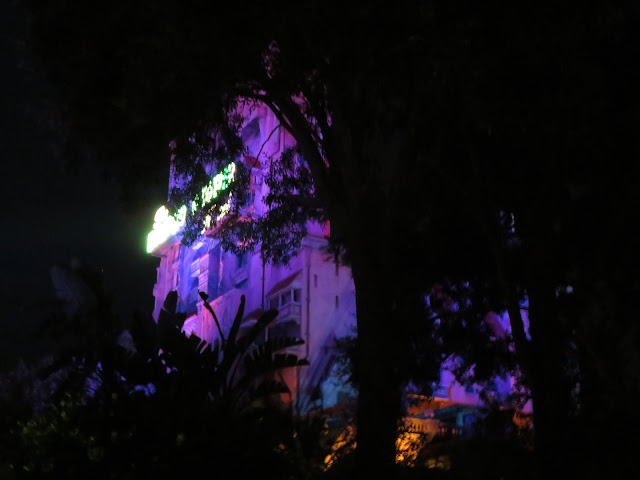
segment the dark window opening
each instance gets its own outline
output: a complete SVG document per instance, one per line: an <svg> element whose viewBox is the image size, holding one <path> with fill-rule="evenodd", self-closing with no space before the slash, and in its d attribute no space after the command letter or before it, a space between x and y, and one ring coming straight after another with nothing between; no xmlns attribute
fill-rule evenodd
<svg viewBox="0 0 640 480"><path fill-rule="evenodd" d="M280 299L280 305L283 306L289 304L291 301L291 291L288 291L281 294Z"/></svg>
<svg viewBox="0 0 640 480"><path fill-rule="evenodd" d="M237 261L236 264L237 269L240 269L248 264L248 252L244 253L236 256Z"/></svg>

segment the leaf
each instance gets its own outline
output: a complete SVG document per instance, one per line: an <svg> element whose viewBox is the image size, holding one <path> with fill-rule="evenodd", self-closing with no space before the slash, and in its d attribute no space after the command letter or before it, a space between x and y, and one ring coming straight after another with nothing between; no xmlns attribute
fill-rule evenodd
<svg viewBox="0 0 640 480"><path fill-rule="evenodd" d="M158 350L158 326L151 316L152 315L144 314L135 311L130 330L135 345L140 354L146 357L149 357L156 354Z"/></svg>
<svg viewBox="0 0 640 480"><path fill-rule="evenodd" d="M270 323L276 318L278 314L278 310L273 309L267 311L262 314L256 323L252 327L248 334L240 339L238 343L239 351L241 353L245 352L250 345L254 343L259 333L263 332Z"/></svg>
<svg viewBox="0 0 640 480"><path fill-rule="evenodd" d="M184 323L187 317L187 314L182 312L178 312L173 315L173 322L177 329L181 331L184 325Z"/></svg>
<svg viewBox="0 0 640 480"><path fill-rule="evenodd" d="M160 313L158 319L158 345L165 351L173 351L175 348L177 340L177 336L181 334L180 330L175 325L173 317L168 311L163 309Z"/></svg>
<svg viewBox="0 0 640 480"><path fill-rule="evenodd" d="M166 297L163 306L164 310L172 314L176 312L178 296L177 291L174 290L169 292Z"/></svg>
<svg viewBox="0 0 640 480"><path fill-rule="evenodd" d="M271 337L268 342L270 345L273 352L288 348L298 346L304 344L304 340L300 338L294 337Z"/></svg>
<svg viewBox="0 0 640 480"><path fill-rule="evenodd" d="M205 297L200 296L205 300L203 305L209 312L212 316L215 322L219 334L223 344L227 343L226 342L225 338L218 319L213 309L206 300L207 296L204 293ZM198 292L202 294L204 292Z"/></svg>
<svg viewBox="0 0 640 480"><path fill-rule="evenodd" d="M298 339L291 338L277 339L278 338L269 340L264 344L257 347L244 357L245 377L242 381L246 382L251 379L247 377L256 378L266 373L283 368L298 366L303 366L309 363L305 360L299 360L297 355L290 353L274 353L276 349L280 350L289 346L299 345L304 342Z"/></svg>
<svg viewBox="0 0 640 480"><path fill-rule="evenodd" d="M245 303L246 299L245 295L242 295L238 309L228 337L228 345L235 346L235 340L241 324L244 313Z"/></svg>

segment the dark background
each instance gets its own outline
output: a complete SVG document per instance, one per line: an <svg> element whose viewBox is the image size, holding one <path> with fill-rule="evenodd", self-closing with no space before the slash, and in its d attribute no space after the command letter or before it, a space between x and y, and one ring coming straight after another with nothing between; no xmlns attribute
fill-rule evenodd
<svg viewBox="0 0 640 480"><path fill-rule="evenodd" d="M18 7L5 0L1 0L0 15L0 94L2 98L0 112L0 144L2 148L0 235L0 303L2 311L0 319L0 356L25 353L29 350L30 336L39 319L51 309L55 293L50 275L52 265L68 266L73 258L103 271L106 288L112 291L117 315L128 316L135 309L153 311L152 291L158 260L146 254L145 241L153 221L153 212L165 200L159 192L149 192L148 207L127 213L118 202L118 187L103 176L101 170L90 162L71 167L55 156L52 147L56 144L55 131L45 124L40 109L44 99L55 97L55 91L29 66L30 58L23 46L24 16Z"/></svg>

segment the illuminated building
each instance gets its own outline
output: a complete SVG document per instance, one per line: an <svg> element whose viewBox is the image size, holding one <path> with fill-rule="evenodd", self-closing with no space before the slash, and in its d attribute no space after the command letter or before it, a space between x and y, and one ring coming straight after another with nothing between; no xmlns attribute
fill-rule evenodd
<svg viewBox="0 0 640 480"><path fill-rule="evenodd" d="M157 210L154 227L148 238L147 251L161 259L154 288L155 306L153 318L157 318L167 294L174 289L178 292L178 309L188 314L183 330L187 335L192 332L213 344L220 338L214 320L204 307L199 292L207 293L209 303L219 319L223 332L229 331L239 305L241 294L246 297L245 314L241 330L251 328L262 311L277 307L279 314L266 331L266 335L300 337L305 343L288 350L309 361L309 366L286 369L282 374L292 393L296 407L303 411L315 406L327 407L354 393L346 383L334 376L334 338L352 335L355 324L355 291L349 268L334 263L323 250L327 243L325 226L315 223L308 223L308 233L301 248L286 266L264 263L258 251L237 256L222 249L218 240L205 234L194 244L188 247L181 245L180 232L188 208L201 208L232 180L235 168L233 163L212 178L200 196L201 204L185 205L172 215L164 206ZM252 113L242 132L248 154L255 158L260 151L261 162L252 162L251 187L255 192L254 207L258 213L266 209L261 199L268 192L264 180L269 159L295 143L284 129L274 129L277 121L267 108L256 108ZM172 177L170 188L177 181Z"/></svg>
<svg viewBox="0 0 640 480"><path fill-rule="evenodd" d="M187 334L193 333L213 344L219 339L217 328L209 312L204 307L199 292L207 293L207 300L219 319L223 332L229 331L242 295L246 297L245 313L241 330L250 328L262 312L272 308L279 309L279 315L266 331L267 335L300 337L305 343L289 350L308 361L310 366L290 368L281 374L291 390L294 403L302 413L312 407L327 408L354 394L348 383L339 377L334 364L335 358L334 339L354 334L356 314L354 285L349 268L335 264L323 250L327 245L326 228L318 223L308 223L308 233L300 250L286 267L264 263L258 251L239 256L224 251L214 236L203 235L197 243L188 247L180 245L180 232L188 209L202 208L233 180L236 164L230 163L203 188L197 202L183 206L172 214L162 206L154 218L154 227L148 238L148 251L161 258L154 292L155 302L154 318L158 317L166 295L174 289L178 292L179 310L188 314L183 330ZM269 161L296 143L289 133L277 126L275 116L264 106L252 109L241 133L251 166L251 188L255 193L253 209L259 214L266 209L261 200L268 191L263 180L269 167ZM460 385L444 366L432 406L442 414L454 415L456 424L464 424L477 414L477 407L482 405L477 389ZM503 395L511 391L514 381L496 379L496 395ZM494 329L503 330L508 324L508 319L495 317L493 321ZM413 423L431 425L429 413L414 412L420 417ZM170 188L177 180L172 178Z"/></svg>

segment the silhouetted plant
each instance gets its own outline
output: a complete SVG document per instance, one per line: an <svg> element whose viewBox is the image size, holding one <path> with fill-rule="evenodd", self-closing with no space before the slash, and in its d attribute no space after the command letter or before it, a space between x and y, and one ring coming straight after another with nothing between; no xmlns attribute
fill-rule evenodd
<svg viewBox="0 0 640 480"><path fill-rule="evenodd" d="M4 453L5 459L16 472L76 478L89 476L119 478L126 475L195 473L213 463L232 466L240 476L268 472L279 477L298 468L291 455L295 448L293 419L290 410L277 403L278 395L290 392L285 383L276 380L274 373L283 368L306 365L293 354L281 354L281 350L301 344L302 340L294 338L273 338L257 346L255 341L278 313L274 310L265 312L245 336L238 336L244 312L244 295L228 335L221 344L213 346L194 335L186 336L182 331L185 315L176 311L177 295L172 291L167 297L157 322L150 316L136 315L129 329L104 341L103 355L81 389L71 388L65 390L42 412L14 423L7 437L15 448Z"/></svg>

